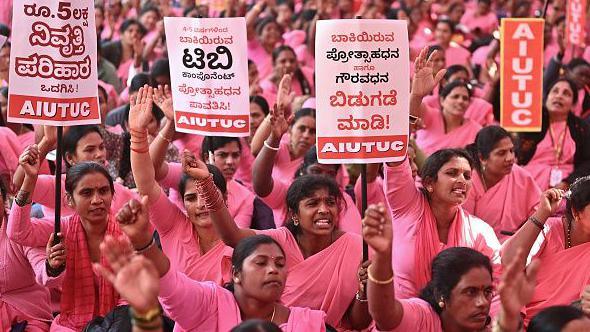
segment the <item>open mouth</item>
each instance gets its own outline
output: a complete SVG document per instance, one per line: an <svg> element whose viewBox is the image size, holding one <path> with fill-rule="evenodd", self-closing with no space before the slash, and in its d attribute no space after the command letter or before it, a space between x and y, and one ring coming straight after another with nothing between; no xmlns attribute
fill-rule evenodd
<svg viewBox="0 0 590 332"><path fill-rule="evenodd" d="M330 219L326 218L321 218L323 219L318 219L314 221L314 225L315 224L317 228L326 229L330 229L332 226L332 222Z"/></svg>
<svg viewBox="0 0 590 332"><path fill-rule="evenodd" d="M464 188L454 188L451 192L459 195L463 195L463 197L466 193L466 189Z"/></svg>

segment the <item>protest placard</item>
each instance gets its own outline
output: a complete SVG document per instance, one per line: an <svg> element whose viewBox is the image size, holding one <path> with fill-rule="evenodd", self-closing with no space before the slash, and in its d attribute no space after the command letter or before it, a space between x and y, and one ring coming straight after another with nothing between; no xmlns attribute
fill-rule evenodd
<svg viewBox="0 0 590 332"><path fill-rule="evenodd" d="M581 47L585 47L586 29L586 12L587 0L568 0L566 10L566 39L568 43L572 45L576 45Z"/></svg>
<svg viewBox="0 0 590 332"><path fill-rule="evenodd" d="M317 22L315 54L316 82L317 128L316 141L318 160L322 163L369 163L399 161L405 157L407 147L409 126L409 47L406 21L384 20L323 20Z"/></svg>
<svg viewBox="0 0 590 332"><path fill-rule="evenodd" d="M8 101L8 122L58 125L97 124L101 122L97 94L97 45L94 18L94 5L92 0L65 1L43 0L14 0L12 38L13 42L10 57L11 64L9 74L10 87Z"/></svg>
<svg viewBox="0 0 590 332"><path fill-rule="evenodd" d="M501 26L501 59L500 63L501 73L501 102L500 125L507 130L518 132L537 132L541 130L542 118L542 93L543 71L543 47L544 19L510 18L512 19L502 19Z"/></svg>
<svg viewBox="0 0 590 332"><path fill-rule="evenodd" d="M168 17L164 19L171 74L171 79L176 131L213 136L249 136L249 99L246 36L246 26L244 17L211 19L205 18L177 18Z"/></svg>

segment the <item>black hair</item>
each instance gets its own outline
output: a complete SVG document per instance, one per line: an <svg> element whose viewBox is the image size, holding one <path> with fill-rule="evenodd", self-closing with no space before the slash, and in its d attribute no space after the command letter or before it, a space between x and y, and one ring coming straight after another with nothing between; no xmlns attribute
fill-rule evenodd
<svg viewBox="0 0 590 332"><path fill-rule="evenodd" d="M566 21L566 17L565 15L561 15L557 18L556 18L553 25L556 26L560 24L561 22L565 22Z"/></svg>
<svg viewBox="0 0 590 332"><path fill-rule="evenodd" d="M64 156L71 155L75 154L78 142L81 139L90 133L95 132L103 138L98 126L94 125L81 125L79 126L73 126L64 134L63 139L63 148ZM71 166L67 161L67 158L65 158L66 162L66 165Z"/></svg>
<svg viewBox="0 0 590 332"><path fill-rule="evenodd" d="M566 68L570 71L579 66L581 66L590 67L590 63L588 63L585 59L581 58L574 58L570 60L570 61L566 66Z"/></svg>
<svg viewBox="0 0 590 332"><path fill-rule="evenodd" d="M106 90L105 90L103 86L99 85L97 87L97 91L98 90L105 94L104 95L106 99L105 101L109 102L108 101L108 94Z"/></svg>
<svg viewBox="0 0 590 332"><path fill-rule="evenodd" d="M150 72L150 76L152 81L155 86L156 82L156 77L161 76L165 76L169 78L170 78L170 68L168 58L162 58L155 61Z"/></svg>
<svg viewBox="0 0 590 332"><path fill-rule="evenodd" d="M294 177L296 178L300 176L307 175L307 168L312 165L318 164L319 162L317 156L317 150L315 145L314 145L305 153L303 161L301 165L296 172ZM330 164L332 165L329 165L334 167L336 171L340 168L341 164Z"/></svg>
<svg viewBox="0 0 590 332"><path fill-rule="evenodd" d="M282 330L275 324L266 320L256 319L249 319L232 328L229 332L282 332Z"/></svg>
<svg viewBox="0 0 590 332"><path fill-rule="evenodd" d="M264 115L268 115L269 113L269 105L267 101L263 96L259 95L254 95L256 96L250 96L249 102L257 104L261 109L263 111Z"/></svg>
<svg viewBox="0 0 590 332"><path fill-rule="evenodd" d="M249 257L260 245L269 244L274 244L278 246L283 254L284 256L285 254L284 250L278 242L269 236L261 234L257 234L252 236L241 239L235 247L232 256L231 260L232 264L232 272L241 272L242 270L245 259ZM232 292L234 291L233 279L231 282L225 284L224 287Z"/></svg>
<svg viewBox="0 0 590 332"><path fill-rule="evenodd" d="M581 212L586 206L590 204L590 176L586 176L576 179L574 182L569 188L571 192L570 198L566 202L566 217L568 221L573 222L574 220L573 209L577 212Z"/></svg>
<svg viewBox="0 0 590 332"><path fill-rule="evenodd" d="M468 95L471 99L472 93L472 92L471 88L468 83L467 83L462 80L454 80L456 81L449 82L440 90L439 94L441 99L445 99L452 91L453 90L458 87L463 87L468 91Z"/></svg>
<svg viewBox="0 0 590 332"><path fill-rule="evenodd" d="M452 4L448 7L447 14L451 13L455 8L459 6L463 6L464 8L464 3L460 2L456 2L458 1L451 3Z"/></svg>
<svg viewBox="0 0 590 332"><path fill-rule="evenodd" d="M151 80L150 75L147 74L142 72L135 75L132 79L129 86L129 93L131 93L139 91L139 89L145 85L151 85Z"/></svg>
<svg viewBox="0 0 590 332"><path fill-rule="evenodd" d="M137 25L139 28L141 36L145 36L146 32L145 28L138 20L134 19L127 19L125 20L124 20L119 29L119 32L122 34L130 27L133 25Z"/></svg>
<svg viewBox="0 0 590 332"><path fill-rule="evenodd" d="M435 52L433 51L437 51L442 52L443 56L444 54L444 49L439 45L431 45L429 46L428 47L427 55L426 57L427 59L430 58L431 54Z"/></svg>
<svg viewBox="0 0 590 332"><path fill-rule="evenodd" d="M549 85L544 97L543 104L544 108L545 106L546 100L551 90L556 84L560 82L564 82L568 83L569 86L572 91L572 103L574 106L577 102L578 98L578 85L571 79L567 77L564 76L559 78L553 82Z"/></svg>
<svg viewBox="0 0 590 332"><path fill-rule="evenodd" d="M445 301L450 300L452 291L460 281L462 277L474 268L485 268L490 274L490 279L492 276L492 266L489 258L481 253L473 249L465 247L452 247L442 251L433 259L431 267L431 279L422 290L419 297L429 303L434 310L440 315L443 309L438 304L442 298Z"/></svg>
<svg viewBox="0 0 590 332"><path fill-rule="evenodd" d="M140 17L149 12L152 11L156 13L159 18L161 15L159 10L156 6L152 5L145 5L141 10L138 17Z"/></svg>
<svg viewBox="0 0 590 332"><path fill-rule="evenodd" d="M2 24L0 22L0 35L7 37L10 37L11 31L10 27L6 26L8 25Z"/></svg>
<svg viewBox="0 0 590 332"><path fill-rule="evenodd" d="M214 183L223 195L226 195L227 191L227 184L223 175L219 169L215 165L207 164L208 171L212 174ZM188 175L189 174L183 173L180 180L178 188L180 194L183 199L186 191L186 185L188 181L193 178Z"/></svg>
<svg viewBox="0 0 590 332"><path fill-rule="evenodd" d="M451 34L455 33L455 29L454 24L450 19L446 18L442 18L438 20L437 19L436 25L440 24L441 23L446 24L449 26Z"/></svg>
<svg viewBox="0 0 590 332"><path fill-rule="evenodd" d="M481 172L480 157L485 160L489 158L491 152L501 140L507 137L513 141L510 133L500 126L492 125L480 129L476 136L475 141L464 148L471 154L471 156L477 169Z"/></svg>
<svg viewBox="0 0 590 332"><path fill-rule="evenodd" d="M484 3L488 5L489 6L491 5L491 1L489 0L479 0L476 2L480 3Z"/></svg>
<svg viewBox="0 0 590 332"><path fill-rule="evenodd" d="M300 228L294 224L291 218L293 215L299 212L299 204L303 199L311 197L317 190L326 189L329 195L335 197L340 211L345 203L344 198L339 186L333 178L323 175L304 175L295 179L288 189L286 197L286 204L288 211L285 222L285 227L294 235L295 235L301 232Z"/></svg>
<svg viewBox="0 0 590 332"><path fill-rule="evenodd" d="M562 331L565 326L570 322L574 320L580 319L585 317L584 312L581 310L572 306L561 305L557 306L552 306L542 310L532 318L527 328L527 332L557 332Z"/></svg>
<svg viewBox="0 0 590 332"><path fill-rule="evenodd" d="M0 206L0 208L4 208L4 203L6 202L8 190L7 191L8 185L8 183L5 183L1 177L0 180L0 195L2 199L2 206Z"/></svg>
<svg viewBox="0 0 590 332"><path fill-rule="evenodd" d="M316 110L313 108L302 108L294 114L294 117L291 125L293 125L300 119L306 116L309 116L314 118L315 120L316 118Z"/></svg>
<svg viewBox="0 0 590 332"><path fill-rule="evenodd" d="M267 16L257 21L255 29L256 29L256 34L257 36L261 35L262 32L265 26L271 23L272 23L276 24L280 32L282 30L280 26L276 21L276 19L272 16Z"/></svg>
<svg viewBox="0 0 590 332"><path fill-rule="evenodd" d="M74 165L69 168L66 174L65 187L66 193L73 197L73 192L76 187L78 183L82 178L88 174L97 173L102 174L109 182L111 193L115 193L113 180L108 171L105 167L95 162L88 161L86 162L81 162Z"/></svg>
<svg viewBox="0 0 590 332"><path fill-rule="evenodd" d="M300 68L298 63L295 70L293 73L293 77L299 81L301 90L303 95L308 95L312 93L310 84L307 80ZM297 56L294 50L290 46L286 45L282 45L275 48L272 52L272 62L274 66L277 59L282 52L287 51L291 52L295 58L296 63L297 61Z"/></svg>
<svg viewBox="0 0 590 332"><path fill-rule="evenodd" d="M445 75L443 76L443 80L446 82L448 82L453 75L459 72L464 72L468 74L469 76L469 73L466 67L462 65L454 64L456 65L447 66Z"/></svg>
<svg viewBox="0 0 590 332"><path fill-rule="evenodd" d="M242 151L242 147L239 137L211 136L207 136L202 140L201 151L201 158L204 162L208 162L208 152L214 153L218 149L223 147L228 144L235 141L238 145L240 152Z"/></svg>
<svg viewBox="0 0 590 332"><path fill-rule="evenodd" d="M420 171L420 175L424 183L428 178L433 181L437 181L438 172L443 166L453 158L463 158L467 160L469 164L472 169L474 168L474 162L470 154L466 150L453 148L454 149L442 149L435 152L426 159ZM426 192L423 188L423 191L426 195Z"/></svg>

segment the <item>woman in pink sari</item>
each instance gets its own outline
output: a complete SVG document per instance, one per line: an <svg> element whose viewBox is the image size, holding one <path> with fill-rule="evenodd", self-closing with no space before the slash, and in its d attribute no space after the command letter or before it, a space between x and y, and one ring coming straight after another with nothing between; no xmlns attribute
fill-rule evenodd
<svg viewBox="0 0 590 332"><path fill-rule="evenodd" d="M101 245L102 252L108 257L113 272L104 265L95 264L95 269L114 284L132 304L131 316L142 319L135 322L138 331L161 329L162 324L158 299L164 309L176 323L177 327L187 331L211 331L228 332L235 326L249 319L260 319L274 323L285 332L326 332L325 313L321 311L291 306L279 302L287 280L286 254L278 243L269 236L258 235L245 239L238 244L232 256L232 281L224 288L211 282L198 282L171 268L168 258L150 240L148 213L145 199L141 204L135 200L129 204L135 206L118 218L124 231L129 236L133 247L151 243L141 255L133 255L128 241L109 237Z"/></svg>
<svg viewBox="0 0 590 332"><path fill-rule="evenodd" d="M538 133L520 133L518 162L534 177L539 187L543 190L553 187L565 190L579 177L590 174L590 126L572 113L572 107L577 103L578 91L574 82L565 78L561 78L550 85L544 104L542 130Z"/></svg>
<svg viewBox="0 0 590 332"><path fill-rule="evenodd" d="M527 171L515 164L516 160L513 141L511 135L504 129L498 126L490 126L481 129L473 143L466 147L471 154L476 164L472 179L473 186L463 206L465 210L487 222L494 229L499 240L503 242L516 232L526 220L528 216L532 215L535 211L541 191L532 177Z"/></svg>
<svg viewBox="0 0 590 332"><path fill-rule="evenodd" d="M282 41L282 29L273 17L265 17L257 21L260 7L265 5L262 1L258 4L256 4L246 17L247 24L249 22L251 27L255 25L255 36L252 36L248 41L248 58L254 62L257 66L260 78L264 79L272 73L272 52Z"/></svg>
<svg viewBox="0 0 590 332"><path fill-rule="evenodd" d="M590 281L590 177L586 176L579 179L571 185L568 195L559 189L550 189L542 194L537 212L529 218L520 230L503 245L502 252L502 263L520 249L541 261L538 278L538 285L532 298L525 308L526 322L543 309L555 305L567 305L579 299L581 293ZM558 208L561 200L564 196L568 197L566 205L566 216L549 218ZM521 268L526 264L522 261Z"/></svg>
<svg viewBox="0 0 590 332"><path fill-rule="evenodd" d="M451 40L454 32L454 23L447 19L439 19L436 24L434 31L435 42L444 49L447 66L457 64L465 66L467 68L471 68L471 61L470 63L471 54L469 51Z"/></svg>
<svg viewBox="0 0 590 332"><path fill-rule="evenodd" d="M112 178L104 167L94 162L81 162L70 168L66 177L65 186L68 204L76 213L61 220L61 233L66 252L65 269L61 299L61 312L52 323L51 331L79 331L92 319L97 316L104 316L120 303L118 294L106 279L94 273L91 266L93 262L107 263L105 257L100 253L99 245L107 235L118 236L122 235L118 225L111 214L111 203L113 199L114 187ZM26 174L22 185L17 195L9 217L7 232L9 239L23 246L44 246L55 228L53 220L30 218L31 193L34 191L38 173L39 153L34 148L24 152L19 161Z"/></svg>
<svg viewBox="0 0 590 332"><path fill-rule="evenodd" d="M473 249L462 247L447 248L436 255L431 265L432 276L419 296L408 299L400 298L393 284L394 272L391 263L392 241L393 243L392 223L384 205L380 203L369 207L363 222L363 237L374 252L372 264L367 268L369 309L375 322L374 331L399 331L444 332L459 331L478 332L490 330L492 300L494 296L494 286L492 265L488 257ZM539 266L537 261L525 272L520 266L526 259L526 254L520 251L507 268L498 289L501 297L501 311L494 321L498 331L520 331L521 321L519 314L521 309L530 299L535 287L535 276Z"/></svg>
<svg viewBox="0 0 590 332"><path fill-rule="evenodd" d="M49 275L51 268L48 269L46 263L48 258L43 247L34 248L22 246L10 240L7 235L7 228L8 216L4 207L7 202L7 193L4 184L0 182L0 201L2 208L0 208L0 270L4 271L0 283L0 291L2 295L0 301L0 331L11 331L11 327L15 329L25 324L27 331L37 332L48 331L53 318L50 307L50 296L47 287L58 287L61 279ZM63 245L58 245L59 252L57 256L52 256L51 261L57 262L66 258L62 253Z"/></svg>
<svg viewBox="0 0 590 332"><path fill-rule="evenodd" d="M414 75L410 100L410 114L421 118L424 128L417 131L416 140L418 147L427 154L431 154L440 149L462 147L472 142L481 127L478 123L464 116L466 112L471 96L471 92L467 84L462 81L454 81L446 84L439 94L440 110L430 108L422 103L424 96L430 93L446 72L442 69L436 73L436 78L433 77L433 59L439 51L435 51L426 59L427 48L424 48L415 62Z"/></svg>
<svg viewBox="0 0 590 332"><path fill-rule="evenodd" d="M131 165L138 191L148 197L150 219L161 237L161 241L164 252L169 256L173 268L185 274L190 278L201 281L207 280L222 284L229 280L231 248L225 246L214 229L209 211L198 195L198 189L194 184L194 179L190 172L190 164L195 157L189 152L185 150L183 156L183 164L175 183L179 188L182 205L186 213L168 198L160 185L156 182L154 169L150 158L146 127L146 123L150 120L153 104L152 100L153 88L145 86L139 90L136 100L132 103L129 118L129 125L131 136ZM217 168L213 171L215 188L220 188L224 195L227 195L226 182Z"/></svg>

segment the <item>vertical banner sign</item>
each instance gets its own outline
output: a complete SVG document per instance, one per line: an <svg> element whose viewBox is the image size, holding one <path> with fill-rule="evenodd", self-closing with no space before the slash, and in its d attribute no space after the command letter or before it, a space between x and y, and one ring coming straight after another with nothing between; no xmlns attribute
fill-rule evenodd
<svg viewBox="0 0 590 332"><path fill-rule="evenodd" d="M585 47L586 28L586 12L587 0L567 0L566 16L566 36L567 44L576 45L581 47Z"/></svg>
<svg viewBox="0 0 590 332"><path fill-rule="evenodd" d="M249 98L246 44L246 26L244 17L230 18L180 18L166 17L164 20L171 72L171 79L176 131L213 136L249 136Z"/></svg>
<svg viewBox="0 0 590 332"><path fill-rule="evenodd" d="M96 124L101 123L97 92L97 44L94 17L94 5L92 0L61 1L49 0L15 0L13 7L12 47L10 57L11 65L9 75L10 87L8 101L8 122L43 124L56 126L65 125Z"/></svg>
<svg viewBox="0 0 590 332"><path fill-rule="evenodd" d="M543 71L543 43L544 19L510 18L512 19L502 19L501 26L501 104L500 125L507 130L517 132L541 132L542 118L542 93Z"/></svg>
<svg viewBox="0 0 590 332"><path fill-rule="evenodd" d="M339 163L372 163L398 161L403 159L406 153L408 139L409 113L409 53L407 27L407 21L354 19L356 20L322 20L317 22L316 39L316 102L318 119L316 141L318 160L322 163L330 164Z"/></svg>

